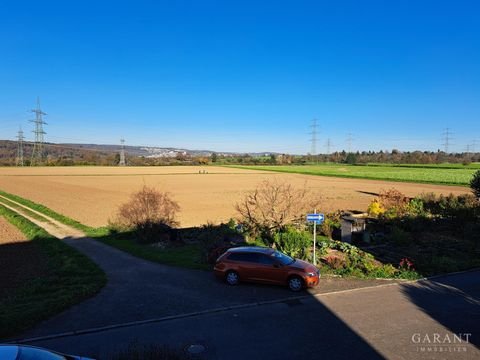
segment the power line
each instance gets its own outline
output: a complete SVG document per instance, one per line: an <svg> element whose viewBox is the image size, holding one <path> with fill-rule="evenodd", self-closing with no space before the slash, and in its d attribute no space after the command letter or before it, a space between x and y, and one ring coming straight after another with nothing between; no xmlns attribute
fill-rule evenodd
<svg viewBox="0 0 480 360"><path fill-rule="evenodd" d="M124 166L126 165L125 152L125 144L124 146L125 140L123 139L124 138L120 139L121 145L120 157L119 166Z"/></svg>
<svg viewBox="0 0 480 360"><path fill-rule="evenodd" d="M312 129L311 133L310 131L311 137L310 141L311 143L311 155L316 155L317 136L317 130L318 126L317 123L317 119L313 119L312 122L312 124L310 126Z"/></svg>
<svg viewBox="0 0 480 360"><path fill-rule="evenodd" d="M18 142L17 147L17 154L16 165L19 166L24 166L24 155L23 151L24 133L22 129L20 125L20 127L17 137Z"/></svg>
<svg viewBox="0 0 480 360"><path fill-rule="evenodd" d="M443 137L444 141L442 145L444 146L444 150L447 155L449 152L449 147L451 144L452 137L451 136L452 134L449 128L446 128L443 133Z"/></svg>
<svg viewBox="0 0 480 360"><path fill-rule="evenodd" d="M326 144L327 155L330 155L330 150L332 146L331 140L332 139L328 138Z"/></svg>
<svg viewBox="0 0 480 360"><path fill-rule="evenodd" d="M35 135L34 147L33 148L31 160L31 166L38 165L42 163L43 154L44 136L46 133L43 129L43 125L48 123L43 121L43 115L48 115L42 111L40 107L40 101L37 96L37 108L30 111L35 113L35 120L29 120L35 124L35 130L32 131Z"/></svg>
<svg viewBox="0 0 480 360"><path fill-rule="evenodd" d="M354 140L351 133L348 133L347 136L347 140L346 138L348 149L348 153L352 152L351 151L351 147L352 143Z"/></svg>

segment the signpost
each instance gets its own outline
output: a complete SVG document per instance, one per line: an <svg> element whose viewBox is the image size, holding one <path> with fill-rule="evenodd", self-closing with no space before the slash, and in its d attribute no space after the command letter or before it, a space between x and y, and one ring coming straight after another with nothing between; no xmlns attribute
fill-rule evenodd
<svg viewBox="0 0 480 360"><path fill-rule="evenodd" d="M316 226L317 224L321 224L324 220L324 214L317 214L315 209L313 214L307 214L307 221L309 222L313 222L313 243L314 241L313 248L313 264L316 265Z"/></svg>

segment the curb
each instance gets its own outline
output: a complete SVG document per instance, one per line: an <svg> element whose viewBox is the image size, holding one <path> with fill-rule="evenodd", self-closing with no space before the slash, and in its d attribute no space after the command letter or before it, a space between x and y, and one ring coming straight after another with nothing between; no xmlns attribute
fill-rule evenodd
<svg viewBox="0 0 480 360"><path fill-rule="evenodd" d="M28 343L54 339L95 333L129 327L154 323L157 323L211 314L257 307L281 303L289 301L315 298L319 298L323 296L354 292L359 290L379 288L404 284L405 282L400 283L394 283L382 284L357 288L334 291L324 293L314 294L295 296L272 300L223 307L182 314L166 316L162 317L143 320L92 328L36 337L15 339L5 342L6 344ZM407 282L415 282L415 280Z"/></svg>
<svg viewBox="0 0 480 360"><path fill-rule="evenodd" d="M421 278L414 281L418 282L419 281L432 280L437 279L435 278L446 277L456 275L458 275L471 272L480 271L480 267L479 267L471 269L458 271L449 273L433 275L432 276Z"/></svg>

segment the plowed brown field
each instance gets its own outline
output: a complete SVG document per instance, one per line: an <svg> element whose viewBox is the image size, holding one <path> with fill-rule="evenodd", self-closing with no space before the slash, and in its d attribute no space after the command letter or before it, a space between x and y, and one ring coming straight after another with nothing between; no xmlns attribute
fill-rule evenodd
<svg viewBox="0 0 480 360"><path fill-rule="evenodd" d="M0 216L0 299L14 289L20 286L26 281L40 275L44 274L47 268L46 263L46 256L37 245L27 240L25 236L14 226L9 223L6 219Z"/></svg>
<svg viewBox="0 0 480 360"><path fill-rule="evenodd" d="M126 201L131 193L141 188L143 184L169 191L182 207L179 218L182 227L203 224L209 221L214 222L225 221L235 216L234 204L248 191L254 189L262 180L275 178L301 187L305 182L309 188L321 194L324 201L321 211L328 211L338 209L350 209L365 210L374 195L382 189L395 188L409 196L414 196L422 192L449 193L459 194L469 192L468 188L462 187L339 178L215 167L174 166L176 167L76 167L0 168L0 190L16 194L47 206L58 212L91 226L106 225L109 218L113 218L118 205ZM205 170L208 174L198 173Z"/></svg>

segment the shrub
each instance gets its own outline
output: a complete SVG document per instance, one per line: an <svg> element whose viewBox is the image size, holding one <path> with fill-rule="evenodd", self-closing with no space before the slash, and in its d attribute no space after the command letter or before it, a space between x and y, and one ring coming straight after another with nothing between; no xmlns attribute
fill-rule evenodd
<svg viewBox="0 0 480 360"><path fill-rule="evenodd" d="M332 239L332 234L334 230L335 229L339 229L341 226L341 212L339 211L335 211L337 212L332 212L325 214L325 218L321 225L320 226L320 230L322 234L326 236L330 239Z"/></svg>
<svg viewBox="0 0 480 360"><path fill-rule="evenodd" d="M411 240L410 234L402 229L402 228L395 226L393 226L392 230L389 236L390 240L396 245L400 246L404 246L409 244Z"/></svg>
<svg viewBox="0 0 480 360"><path fill-rule="evenodd" d="M470 182L470 187L477 200L480 200L480 170L476 171L472 178Z"/></svg>
<svg viewBox="0 0 480 360"><path fill-rule="evenodd" d="M324 260L327 265L331 268L335 270L342 269L345 267L345 261L341 257L333 255L328 255Z"/></svg>
<svg viewBox="0 0 480 360"><path fill-rule="evenodd" d="M410 259L406 258L402 258L399 264L399 269L404 270L412 271L416 269L414 269L414 265L413 263Z"/></svg>
<svg viewBox="0 0 480 360"><path fill-rule="evenodd" d="M378 217L384 214L385 210L385 208L380 203L378 199L373 199L369 206L368 207L367 212L369 215L370 216L374 217Z"/></svg>
<svg viewBox="0 0 480 360"><path fill-rule="evenodd" d="M398 273L398 271L393 265L389 264L386 264L382 265L377 265L372 267L368 273L369 277L380 278L391 278L395 277Z"/></svg>
<svg viewBox="0 0 480 360"><path fill-rule="evenodd" d="M468 220L474 219L477 215L478 203L476 199L473 195L469 194L461 195L457 196L450 194L447 196L440 195L438 199L436 209L438 214L442 216L442 217L460 220L463 223Z"/></svg>
<svg viewBox="0 0 480 360"><path fill-rule="evenodd" d="M211 223L192 229L190 235L194 240L200 243L204 257L208 263L214 263L217 258L230 248L236 246L244 244L245 240L242 234L235 230L235 223L231 220L226 224L222 223L217 225Z"/></svg>
<svg viewBox="0 0 480 360"><path fill-rule="evenodd" d="M462 263L457 259L452 258L448 256L435 256L430 259L425 259L422 265L422 269L425 274L439 274L453 272L458 271L462 269Z"/></svg>
<svg viewBox="0 0 480 360"><path fill-rule="evenodd" d="M479 214L479 203L475 196L471 194L457 195L450 194L447 196L441 195L437 197L434 193L430 193L428 194L424 194L420 197L424 204L425 210L429 212L433 215L460 220L463 222L470 219L475 219Z"/></svg>
<svg viewBox="0 0 480 360"><path fill-rule="evenodd" d="M239 222L243 224L246 230L254 237L261 236L267 240L272 240L274 233L285 230L287 226L295 226L299 228L305 224L305 214L318 206L320 202L318 197L312 195L305 185L301 188L296 188L289 184L284 182L280 182L276 181L264 181L253 191L247 194L241 202L237 203L235 207L239 215Z"/></svg>
<svg viewBox="0 0 480 360"><path fill-rule="evenodd" d="M416 197L416 198L410 200L406 206L405 211L407 216L414 217L425 216L426 212L425 214L424 204L422 200L420 198Z"/></svg>
<svg viewBox="0 0 480 360"><path fill-rule="evenodd" d="M223 254L229 249L233 247L234 246L224 245L218 245L210 249L207 255L207 262L210 264L214 264L219 257Z"/></svg>
<svg viewBox="0 0 480 360"><path fill-rule="evenodd" d="M309 260L310 250L313 244L313 241L310 234L304 231L299 231L293 228L289 227L285 231L276 233L274 236L274 244L277 249L282 252L294 258L298 258L304 260Z"/></svg>
<svg viewBox="0 0 480 360"><path fill-rule="evenodd" d="M375 259L373 255L363 251L352 245L338 241L323 241L322 243L329 248L328 255L321 260L336 274L344 276L351 276L373 278L396 278L415 279L419 277L418 273L411 267L402 268L398 269L391 264L383 264Z"/></svg>
<svg viewBox="0 0 480 360"><path fill-rule="evenodd" d="M408 202L408 198L402 193L397 190L392 188L388 190L382 190L379 196L379 201L382 206L385 210L384 216L388 218L394 218L402 216L405 214Z"/></svg>
<svg viewBox="0 0 480 360"><path fill-rule="evenodd" d="M158 241L158 237L167 235L170 240L171 228L177 225L176 214L180 209L178 203L173 200L168 193L159 191L153 188L144 185L141 190L132 194L129 201L119 207L116 225L125 228L130 229L135 231L140 242L146 243Z"/></svg>

